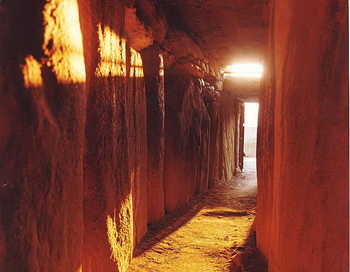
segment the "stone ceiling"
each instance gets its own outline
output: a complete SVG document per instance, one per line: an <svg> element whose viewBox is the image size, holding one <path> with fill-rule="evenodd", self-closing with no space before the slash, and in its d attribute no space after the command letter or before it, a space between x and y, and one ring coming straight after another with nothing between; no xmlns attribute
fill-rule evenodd
<svg viewBox="0 0 350 272"><path fill-rule="evenodd" d="M263 43L265 38L266 26L263 16L265 8L267 4L267 0L173 0L160 0L166 10L168 18L172 25L175 25L184 30L194 39L198 36L203 41L211 55L219 64L225 66L230 64L234 61L259 61L262 56Z"/></svg>
<svg viewBox="0 0 350 272"><path fill-rule="evenodd" d="M245 102L253 102L255 103L259 102L259 98L260 80L259 78L242 78L236 77L238 78L227 78L224 82L224 86L223 91L225 91L233 93L236 99Z"/></svg>

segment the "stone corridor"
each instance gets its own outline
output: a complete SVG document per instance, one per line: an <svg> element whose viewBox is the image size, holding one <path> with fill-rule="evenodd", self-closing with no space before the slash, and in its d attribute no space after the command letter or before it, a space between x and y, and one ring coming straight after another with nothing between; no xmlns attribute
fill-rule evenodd
<svg viewBox="0 0 350 272"><path fill-rule="evenodd" d="M0 0L0 272L63 272L192 271L347 272L349 268L349 98L348 1L341 0L49 0ZM257 160L257 183L253 182L253 174L242 166L245 152L244 141L248 131L244 104L259 103L256 152Z"/></svg>
<svg viewBox="0 0 350 272"><path fill-rule="evenodd" d="M184 207L168 215L156 224L150 227L149 232L135 249L132 263L128 271L182 271L186 272L195 271L201 272L208 271L240 271L237 269L243 269L242 254L253 256L255 248L245 246L249 236L254 232L252 229L256 212L256 201L257 189L255 163L255 159L248 159L243 172L239 173L233 178L218 187L203 195L197 196ZM256 260L250 268L245 267L246 271L267 271L263 261Z"/></svg>

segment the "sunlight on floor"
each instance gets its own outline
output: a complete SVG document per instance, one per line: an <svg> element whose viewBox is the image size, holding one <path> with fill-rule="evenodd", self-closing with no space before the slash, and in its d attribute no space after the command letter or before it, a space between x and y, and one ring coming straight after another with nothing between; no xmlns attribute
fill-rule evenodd
<svg viewBox="0 0 350 272"><path fill-rule="evenodd" d="M162 271L189 271L203 272L208 271L232 271L233 260L246 247L247 239L252 232L252 228L255 217L256 193L256 179L255 172L239 173L239 174L221 187L213 190L203 196L199 196L197 201L189 205L187 209L181 214L169 214L153 228L160 228L137 246L131 266L128 271Z"/></svg>

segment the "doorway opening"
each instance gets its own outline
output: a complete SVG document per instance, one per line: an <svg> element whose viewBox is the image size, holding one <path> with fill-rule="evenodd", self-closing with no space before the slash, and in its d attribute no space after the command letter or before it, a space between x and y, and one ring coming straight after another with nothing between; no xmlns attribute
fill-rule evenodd
<svg viewBox="0 0 350 272"><path fill-rule="evenodd" d="M259 104L257 103L244 103L244 167L246 171L252 171L256 172L256 153L257 133L258 116Z"/></svg>

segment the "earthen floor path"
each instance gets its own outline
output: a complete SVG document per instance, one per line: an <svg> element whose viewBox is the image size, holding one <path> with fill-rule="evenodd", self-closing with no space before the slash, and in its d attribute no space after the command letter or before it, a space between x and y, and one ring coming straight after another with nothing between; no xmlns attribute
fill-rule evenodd
<svg viewBox="0 0 350 272"><path fill-rule="evenodd" d="M255 166L255 159L245 159L245 169L235 177L218 188L200 196L195 197L187 206L165 216L162 221L149 227L149 231L140 244L136 247L131 265L128 271L135 271L139 272L146 271L158 272L171 271L182 272L241 271L236 265L238 257L247 247L247 239L250 234L255 217L256 209L256 196L257 190Z"/></svg>

